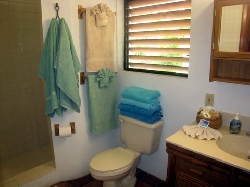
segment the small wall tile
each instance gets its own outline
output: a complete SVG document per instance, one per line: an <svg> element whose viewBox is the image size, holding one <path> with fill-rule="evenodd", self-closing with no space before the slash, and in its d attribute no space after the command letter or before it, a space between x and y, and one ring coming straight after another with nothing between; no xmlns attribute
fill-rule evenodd
<svg viewBox="0 0 250 187"><path fill-rule="evenodd" d="M40 0L0 0L1 33L0 38L0 46L2 46L2 50L0 52L0 90L5 90L0 93L0 102L5 104L0 106L0 141L5 142L4 145L0 144L0 161L10 156L40 147L51 142L47 135L49 130L45 113L44 83L37 74L39 66L41 51L41 44L40 40L42 35L41 18L41 7ZM37 131L43 131L40 133Z"/></svg>

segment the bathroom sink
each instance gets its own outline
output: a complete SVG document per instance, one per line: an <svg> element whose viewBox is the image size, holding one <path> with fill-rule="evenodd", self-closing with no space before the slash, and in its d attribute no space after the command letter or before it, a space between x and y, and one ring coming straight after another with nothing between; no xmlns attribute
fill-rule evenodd
<svg viewBox="0 0 250 187"><path fill-rule="evenodd" d="M219 148L227 153L242 159L250 161L250 137L237 135L225 135L227 136L223 136L221 139L217 139L216 143Z"/></svg>

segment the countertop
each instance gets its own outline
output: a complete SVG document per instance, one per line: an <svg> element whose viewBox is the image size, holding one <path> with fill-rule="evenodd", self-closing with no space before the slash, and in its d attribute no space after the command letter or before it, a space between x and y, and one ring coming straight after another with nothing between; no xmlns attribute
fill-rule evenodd
<svg viewBox="0 0 250 187"><path fill-rule="evenodd" d="M190 137L191 136L186 135L182 129L181 129L166 139L166 142L168 142L178 146L192 151L203 155L214 159L227 164L247 171L250 172L250 161L239 158L229 154L223 151L219 148L218 147L216 143L216 140L202 140ZM230 135L229 128L230 127L226 126L222 125L219 129L215 129L221 132L223 136L226 135ZM246 131L242 130L241 131L238 135L246 136ZM196 124L198 123L194 122L189 125L198 125Z"/></svg>

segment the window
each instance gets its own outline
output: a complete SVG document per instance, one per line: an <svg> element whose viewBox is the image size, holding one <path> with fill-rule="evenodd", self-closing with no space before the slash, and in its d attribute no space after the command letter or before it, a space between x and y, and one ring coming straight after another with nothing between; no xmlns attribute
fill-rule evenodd
<svg viewBox="0 0 250 187"><path fill-rule="evenodd" d="M188 77L189 58L190 38L191 8L191 0L125 0L125 48L124 69L131 71L139 71L151 73L165 74Z"/></svg>

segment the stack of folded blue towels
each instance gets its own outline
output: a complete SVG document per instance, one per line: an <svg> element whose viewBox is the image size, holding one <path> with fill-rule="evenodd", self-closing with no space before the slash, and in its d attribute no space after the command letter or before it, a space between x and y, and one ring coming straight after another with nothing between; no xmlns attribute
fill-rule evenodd
<svg viewBox="0 0 250 187"><path fill-rule="evenodd" d="M162 110L159 99L160 93L159 91L155 90L149 90L133 86L124 89L121 94L122 98L121 99L121 103L119 104L120 114L126 116L131 117L144 122L147 123L152 124L160 120L163 115L162 114Z"/></svg>

